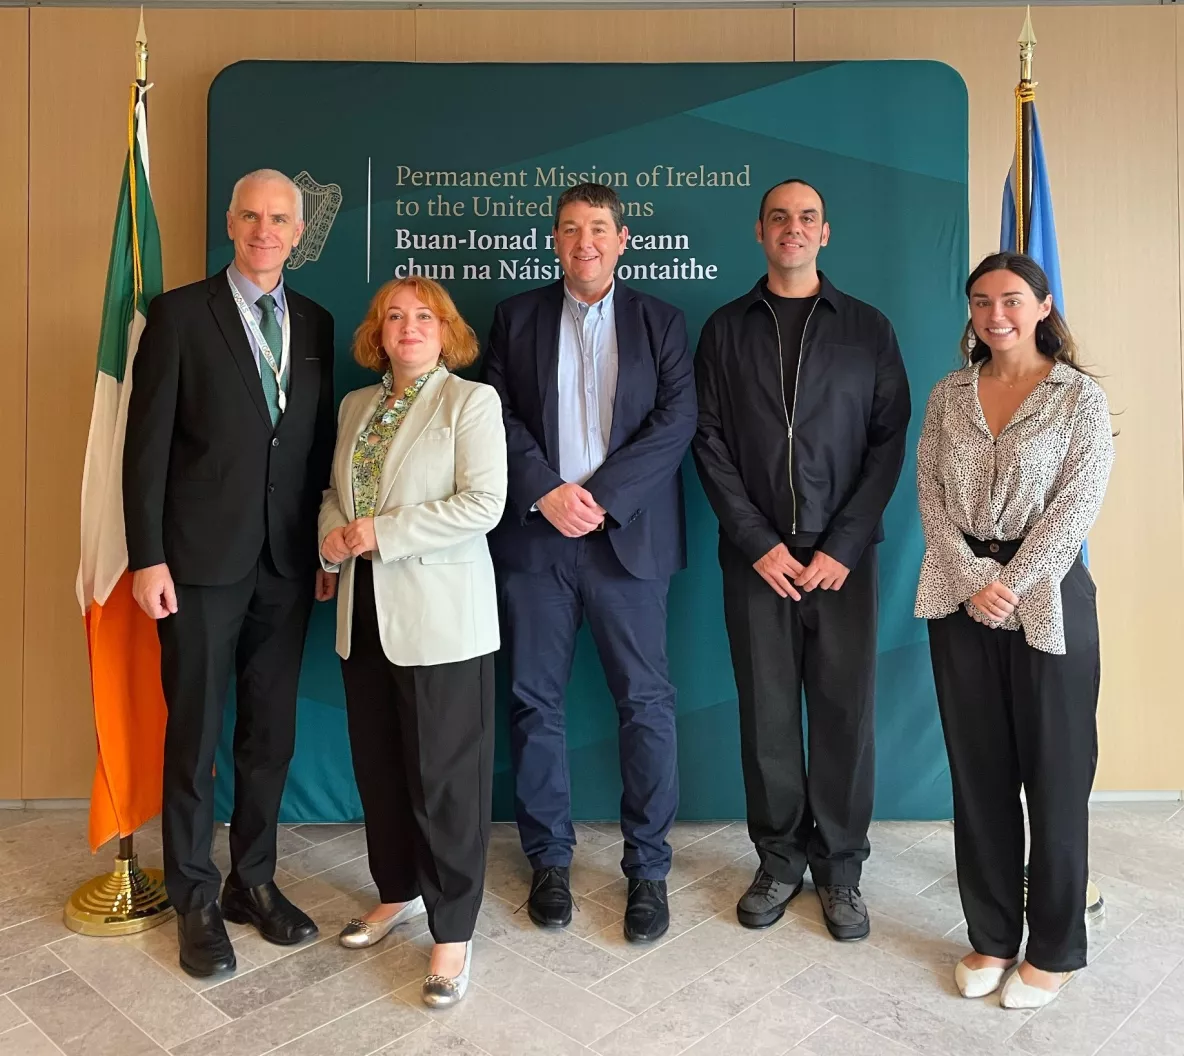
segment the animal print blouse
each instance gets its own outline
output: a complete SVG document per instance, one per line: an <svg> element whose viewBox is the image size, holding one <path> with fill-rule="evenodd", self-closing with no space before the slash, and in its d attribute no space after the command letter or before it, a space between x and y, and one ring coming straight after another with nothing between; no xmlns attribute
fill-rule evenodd
<svg viewBox="0 0 1184 1056"><path fill-rule="evenodd" d="M995 628L1024 631L1028 645L1048 653L1065 654L1060 585L1077 556L1101 506L1113 458L1111 423L1105 392L1091 378L1060 362L1023 402L997 438L991 435L978 397L979 363L948 374L931 392L918 451L918 493L926 545L914 612L920 618L942 618L963 605L973 618ZM1001 624L968 601L976 592L998 579L1020 598L1015 611ZM1006 567L990 557L976 557L963 535L986 541L1024 541Z"/></svg>

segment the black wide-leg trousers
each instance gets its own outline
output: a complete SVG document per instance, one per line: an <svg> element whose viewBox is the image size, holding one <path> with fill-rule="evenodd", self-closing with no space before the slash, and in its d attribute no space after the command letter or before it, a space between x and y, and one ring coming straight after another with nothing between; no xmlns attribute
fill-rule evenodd
<svg viewBox="0 0 1184 1056"><path fill-rule="evenodd" d="M1061 583L1067 653L1056 656L1028 646L1023 631L995 630L975 621L961 608L949 617L929 621L930 646L938 700L953 782L956 861L962 902L973 948L983 955L1009 959L1018 955L1024 923L1024 817L1019 790L1024 787L1030 832L1027 961L1048 973L1076 970L1086 965L1087 939L1084 915L1088 868L1088 803L1097 761L1096 712L1100 679L1100 658L1095 589L1080 557Z"/></svg>
<svg viewBox="0 0 1184 1056"><path fill-rule="evenodd" d="M342 661L351 752L365 819L370 868L383 903L399 903L423 896L432 935L439 944L471 940L481 903L491 826L494 735L494 670L492 653L458 662L424 666L397 666L386 658L379 635L371 562L358 558L354 573L354 603L350 657Z"/></svg>

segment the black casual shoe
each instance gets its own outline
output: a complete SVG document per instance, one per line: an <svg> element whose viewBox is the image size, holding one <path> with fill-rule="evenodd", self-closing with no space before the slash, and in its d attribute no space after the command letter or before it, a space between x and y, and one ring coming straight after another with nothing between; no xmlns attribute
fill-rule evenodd
<svg viewBox="0 0 1184 1056"><path fill-rule="evenodd" d="M841 885L816 885L828 931L838 941L855 941L867 938L870 933L870 924L868 912L857 887Z"/></svg>
<svg viewBox="0 0 1184 1056"><path fill-rule="evenodd" d="M756 929L768 928L782 918L790 901L800 893L803 887L802 880L795 885L778 880L759 866L752 883L737 903L737 919L745 927Z"/></svg>
<svg viewBox="0 0 1184 1056"><path fill-rule="evenodd" d="M236 968L236 959L233 947L226 931L224 921L217 902L211 902L188 913L176 913L180 965L185 972L194 977L207 977L223 972L233 972Z"/></svg>
<svg viewBox="0 0 1184 1056"><path fill-rule="evenodd" d="M553 866L534 871L528 902L528 912L531 919L538 926L548 928L566 927L572 921L572 897L570 887L570 871L569 867Z"/></svg>
<svg viewBox="0 0 1184 1056"><path fill-rule="evenodd" d="M624 934L627 940L634 942L652 942L668 931L670 921L666 881L628 879L627 906L624 921Z"/></svg>
<svg viewBox="0 0 1184 1056"><path fill-rule="evenodd" d="M239 888L227 880L222 893L222 912L225 919L236 923L253 925L267 941L281 945L294 945L319 934L317 926L306 914L291 903L281 892L273 881L251 888Z"/></svg>

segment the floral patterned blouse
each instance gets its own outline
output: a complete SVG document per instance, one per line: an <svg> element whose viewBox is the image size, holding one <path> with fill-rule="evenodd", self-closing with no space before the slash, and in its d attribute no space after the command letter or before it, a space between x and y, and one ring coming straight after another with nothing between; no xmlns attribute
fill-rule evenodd
<svg viewBox="0 0 1184 1056"><path fill-rule="evenodd" d="M381 395L373 415L359 434L352 459L352 476L355 517L373 517L376 513L383 467L387 453L397 431L427 380L439 370L438 366L419 377L388 409L387 401L392 394L393 378L390 369L383 375Z"/></svg>

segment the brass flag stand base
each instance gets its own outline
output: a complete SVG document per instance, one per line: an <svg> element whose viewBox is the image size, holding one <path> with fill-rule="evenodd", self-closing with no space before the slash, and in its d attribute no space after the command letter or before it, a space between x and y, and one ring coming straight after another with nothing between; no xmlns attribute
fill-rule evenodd
<svg viewBox="0 0 1184 1056"><path fill-rule="evenodd" d="M161 870L141 869L133 849L133 838L121 838L113 872L96 877L79 887L70 898L64 910L64 922L71 931L90 936L115 936L133 934L150 929L172 918L175 912L168 900Z"/></svg>

